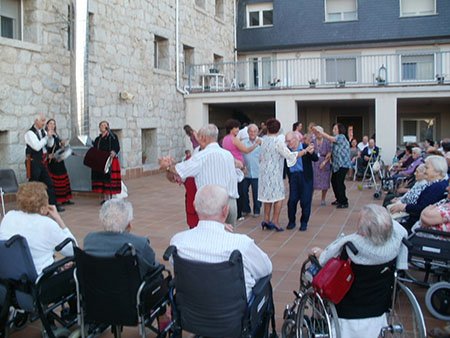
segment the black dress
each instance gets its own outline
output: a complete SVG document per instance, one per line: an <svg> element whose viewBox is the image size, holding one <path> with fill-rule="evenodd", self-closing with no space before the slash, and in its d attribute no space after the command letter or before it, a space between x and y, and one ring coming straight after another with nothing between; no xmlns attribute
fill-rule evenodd
<svg viewBox="0 0 450 338"><path fill-rule="evenodd" d="M65 203L72 199L72 194L69 177L65 165L64 161L58 161L50 156L49 155L48 162L48 167L50 176L52 180L56 196L56 200L58 204ZM54 137L54 147L47 147L47 151L48 155L56 153L62 147L60 138L56 134Z"/></svg>
<svg viewBox="0 0 450 338"><path fill-rule="evenodd" d="M104 172L99 172L92 170L91 178L92 184L92 191L98 193L108 194L112 195L121 193L121 173L120 164L117 156L116 155L113 159L109 172L105 174ZM114 133L110 132L105 136L99 135L95 140L93 146L99 150L109 153L113 150L117 154L119 153L120 149L120 145L117 137Z"/></svg>

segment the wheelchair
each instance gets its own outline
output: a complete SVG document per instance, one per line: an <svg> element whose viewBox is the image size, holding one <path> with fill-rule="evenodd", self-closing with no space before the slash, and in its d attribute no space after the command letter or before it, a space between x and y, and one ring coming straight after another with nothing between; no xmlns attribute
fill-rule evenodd
<svg viewBox="0 0 450 338"><path fill-rule="evenodd" d="M172 279L171 274L163 265L159 265L149 276L145 276L143 280L140 275L137 256L134 247L126 242L116 253L114 257L101 257L89 255L79 248L74 247L76 267L74 271L74 276L76 284L78 317L82 337L94 337L110 327L114 337L121 337L122 326L139 326L139 337L146 337L146 328L157 334L157 338L162 338L169 334L172 328L172 322L161 331L155 324L158 317L166 312L166 308L169 303L169 284Z"/></svg>
<svg viewBox="0 0 450 338"><path fill-rule="evenodd" d="M404 281L413 283L428 288L425 297L425 303L427 308L432 315L438 319L446 321L450 321L450 242L450 233L431 229L421 228L414 230L412 234L407 238L406 245L408 246L409 256L408 260L411 268L424 274L421 281L416 274L408 273L403 277Z"/></svg>
<svg viewBox="0 0 450 338"><path fill-rule="evenodd" d="M270 276L263 278L256 283L252 290L252 297L247 301L242 256L238 249L232 252L228 261L217 263L207 263L188 260L180 257L175 246L170 246L163 255L164 259L168 260L172 257L174 269L174 282L171 290L172 310L175 323L174 336L182 338L182 331L187 331L196 335L205 337L260 338L277 338L275 326L274 309ZM272 326L272 331L269 335L269 322Z"/></svg>
<svg viewBox="0 0 450 338"><path fill-rule="evenodd" d="M69 337L72 328L77 322L75 315L71 315L68 304L75 304L75 285L72 277L73 269L62 269L66 264L73 262L73 257L67 257L57 261L43 270L41 274L37 274L26 239L18 234L8 240L0 242L0 302L1 306L0 325L0 337L8 337L11 333L24 327L30 321L40 320L43 327L43 336L52 338L59 337ZM72 239L68 239L56 247L55 251L60 251Z"/></svg>
<svg viewBox="0 0 450 338"><path fill-rule="evenodd" d="M303 263L300 274L300 286L298 291L294 291L295 298L292 304L287 305L283 315L284 322L281 330L282 338L311 338L315 337L344 338L341 333L338 317L345 318L355 318L354 307L360 305L365 302L365 298L373 298L377 300L361 310L360 318L373 317L386 313L388 325L380 328L380 337L426 337L426 329L424 319L418 303L413 293L400 280L395 269L395 260L379 265L367 266L351 263L355 278L350 290L339 304L334 304L320 295L312 285L313 277L321 268L316 257L312 255Z"/></svg>

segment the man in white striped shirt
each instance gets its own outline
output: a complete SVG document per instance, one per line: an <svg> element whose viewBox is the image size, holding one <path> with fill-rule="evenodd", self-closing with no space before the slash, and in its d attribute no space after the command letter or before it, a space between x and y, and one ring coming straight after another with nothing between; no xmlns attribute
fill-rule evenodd
<svg viewBox="0 0 450 338"><path fill-rule="evenodd" d="M268 256L255 244L254 240L244 234L232 233L226 230L224 222L228 212L228 195L226 191L222 186L214 185L205 185L198 190L195 199L194 204L200 220L197 227L177 234L171 239L170 245L176 246L178 255L182 258L195 261L211 263L217 263L227 261L234 250L239 250L242 255L247 296L250 296L252 288L258 280L272 273L272 264Z"/></svg>
<svg viewBox="0 0 450 338"><path fill-rule="evenodd" d="M217 142L218 134L218 128L212 123L201 128L197 134L201 151L195 151L191 159L179 163L175 165L173 159L169 157L163 157L160 161L161 168L166 169L168 173L169 180L173 180L173 176L177 176L183 181L188 177L194 177L197 189L209 184L214 184L222 186L226 189L229 197L229 213L226 222L234 226L236 225L237 211L236 199L239 197L237 189L237 176L234 159L230 152L221 148Z"/></svg>

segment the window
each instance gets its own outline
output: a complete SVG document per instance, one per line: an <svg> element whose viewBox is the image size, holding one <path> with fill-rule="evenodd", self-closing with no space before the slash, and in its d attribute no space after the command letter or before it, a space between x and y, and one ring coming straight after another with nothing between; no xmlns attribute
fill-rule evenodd
<svg viewBox="0 0 450 338"><path fill-rule="evenodd" d="M325 22L349 21L358 19L357 12L357 0L325 0Z"/></svg>
<svg viewBox="0 0 450 338"><path fill-rule="evenodd" d="M154 42L154 68L168 70L170 69L169 65L169 44L168 39L165 38L160 36L155 35Z"/></svg>
<svg viewBox="0 0 450 338"><path fill-rule="evenodd" d="M184 67L184 74L189 75L190 68L193 64L194 66L194 48L186 45L183 45L183 49Z"/></svg>
<svg viewBox="0 0 450 338"><path fill-rule="evenodd" d="M224 0L215 0L215 17L221 19L225 18L224 17Z"/></svg>
<svg viewBox="0 0 450 338"><path fill-rule="evenodd" d="M425 139L436 139L436 133L435 122L436 122L434 118L405 118L401 120L401 142L417 142L417 143L425 141Z"/></svg>
<svg viewBox="0 0 450 338"><path fill-rule="evenodd" d="M416 80L434 80L434 54L427 54L423 55L401 55L401 63L402 79L403 81Z"/></svg>
<svg viewBox="0 0 450 338"><path fill-rule="evenodd" d="M332 83L340 81L353 82L357 82L356 57L348 57L346 58L328 58L325 60L326 82L328 83Z"/></svg>
<svg viewBox="0 0 450 338"><path fill-rule="evenodd" d="M269 86L272 80L272 59L269 55L264 57L255 57L249 58L249 88L255 88Z"/></svg>
<svg viewBox="0 0 450 338"><path fill-rule="evenodd" d="M21 24L22 26L21 17L21 0L0 0L0 36L2 37L14 39L21 39Z"/></svg>
<svg viewBox="0 0 450 338"><path fill-rule="evenodd" d="M254 27L273 26L273 3L261 3L259 4L247 5L247 27Z"/></svg>
<svg viewBox="0 0 450 338"><path fill-rule="evenodd" d="M436 14L436 0L400 0L400 16L416 16L431 15Z"/></svg>

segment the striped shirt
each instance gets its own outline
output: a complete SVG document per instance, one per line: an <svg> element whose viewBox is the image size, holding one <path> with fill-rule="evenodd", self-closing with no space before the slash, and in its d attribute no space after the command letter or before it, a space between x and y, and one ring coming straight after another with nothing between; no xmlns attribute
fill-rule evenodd
<svg viewBox="0 0 450 338"><path fill-rule="evenodd" d="M211 184L220 185L226 189L230 197L235 198L239 197L237 189L237 176L234 163L234 159L230 152L221 148L218 143L214 142L207 145L202 151L194 152L192 158L186 161L176 164L175 168L179 176L184 180L188 177L194 177L198 189L205 185Z"/></svg>
<svg viewBox="0 0 450 338"><path fill-rule="evenodd" d="M197 227L174 235L169 244L177 247L177 251L180 257L189 260L210 263L217 263L227 261L234 250L239 250L243 259L244 273L247 295L248 298L257 280L268 275L272 272L272 264L268 256L255 244L254 240L244 234L232 233L225 230L223 224L215 221L200 220Z"/></svg>

